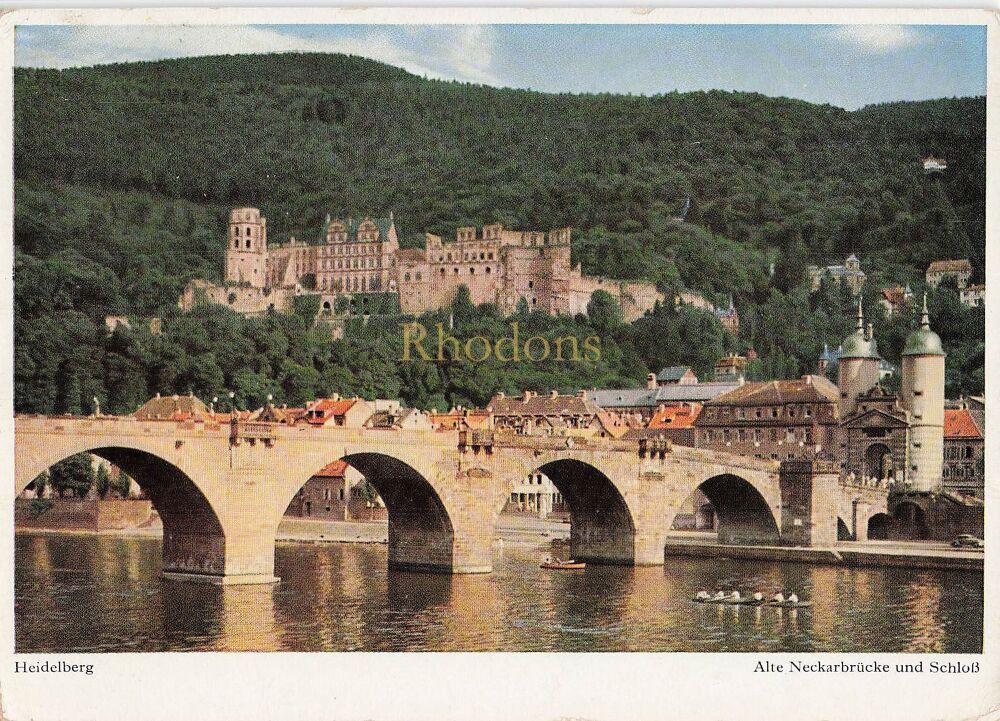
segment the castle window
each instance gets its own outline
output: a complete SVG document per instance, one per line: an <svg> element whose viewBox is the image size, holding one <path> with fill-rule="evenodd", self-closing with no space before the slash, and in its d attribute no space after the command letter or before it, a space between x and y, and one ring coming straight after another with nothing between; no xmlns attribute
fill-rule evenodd
<svg viewBox="0 0 1000 721"><path fill-rule="evenodd" d="M529 289L533 289L534 285L533 281L530 281L529 279L528 285Z"/></svg>
<svg viewBox="0 0 1000 721"><path fill-rule="evenodd" d="M446 271L445 268L442 267L440 270L440 274L443 275L445 275Z"/></svg>
<svg viewBox="0 0 1000 721"><path fill-rule="evenodd" d="M454 274L456 274L456 276L459 272L459 268L455 267L453 270Z"/></svg>
<svg viewBox="0 0 1000 721"><path fill-rule="evenodd" d="M486 274L490 274L491 273L491 269L490 266L486 266L485 270Z"/></svg>
<svg viewBox="0 0 1000 721"><path fill-rule="evenodd" d="M474 267L470 267L469 270L470 274L474 274L475 273L475 269Z"/></svg>
<svg viewBox="0 0 1000 721"><path fill-rule="evenodd" d="M251 230L250 227L247 227L246 230L246 236L248 236L248 238L251 234Z"/></svg>
<svg viewBox="0 0 1000 721"><path fill-rule="evenodd" d="M487 259L489 260L493 260L493 256L494 257L492 252L489 252L487 255Z"/></svg>
<svg viewBox="0 0 1000 721"><path fill-rule="evenodd" d="M419 282L422 280L422 274L419 272L418 271L415 275L415 279L418 283Z"/></svg>
<svg viewBox="0 0 1000 721"><path fill-rule="evenodd" d="M249 238L247 238L245 242L245 247L246 249L250 249L251 245L251 242Z"/></svg>
<svg viewBox="0 0 1000 721"><path fill-rule="evenodd" d="M409 273L405 273L404 276L404 281L410 281L410 275Z"/></svg>

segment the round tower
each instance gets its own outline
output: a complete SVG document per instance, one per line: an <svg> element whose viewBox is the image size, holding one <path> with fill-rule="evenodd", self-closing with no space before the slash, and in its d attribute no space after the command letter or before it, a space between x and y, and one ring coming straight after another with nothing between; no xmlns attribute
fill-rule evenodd
<svg viewBox="0 0 1000 721"><path fill-rule="evenodd" d="M939 492L942 488L945 357L940 337L930 329L926 295L925 293L920 326L907 337L902 355L901 404L910 414L910 426L907 457L909 466L907 476L912 491Z"/></svg>
<svg viewBox="0 0 1000 721"><path fill-rule="evenodd" d="M248 283L254 287L262 288L266 287L266 263L267 255L266 218L262 217L259 210L255 208L238 208L230 211L225 278L227 282Z"/></svg>
<svg viewBox="0 0 1000 721"><path fill-rule="evenodd" d="M865 328L861 303L859 299L857 310L856 330L845 339L842 345L842 351L838 366L838 385L840 392L839 418L844 418L856 409L858 396L872 389L879 381L879 368L880 358L876 342L873 337L871 325Z"/></svg>

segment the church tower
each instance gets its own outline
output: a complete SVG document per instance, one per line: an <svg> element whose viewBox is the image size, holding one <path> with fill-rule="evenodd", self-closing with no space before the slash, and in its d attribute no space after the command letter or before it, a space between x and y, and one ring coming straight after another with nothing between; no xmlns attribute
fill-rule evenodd
<svg viewBox="0 0 1000 721"><path fill-rule="evenodd" d="M908 477L912 490L927 492L939 492L942 488L945 358L940 337L930 329L926 295L925 293L920 327L912 332L907 338L902 356L901 404L911 414L908 455L909 462Z"/></svg>
<svg viewBox="0 0 1000 721"><path fill-rule="evenodd" d="M257 208L237 208L230 213L225 273L225 281L236 283L246 283L255 288L266 288L267 254L266 221Z"/></svg>
<svg viewBox="0 0 1000 721"><path fill-rule="evenodd" d="M870 323L865 329L861 301L858 300L856 330L844 340L838 368L838 385L840 393L839 415L842 420L856 409L858 396L872 389L879 381L879 370L880 358Z"/></svg>

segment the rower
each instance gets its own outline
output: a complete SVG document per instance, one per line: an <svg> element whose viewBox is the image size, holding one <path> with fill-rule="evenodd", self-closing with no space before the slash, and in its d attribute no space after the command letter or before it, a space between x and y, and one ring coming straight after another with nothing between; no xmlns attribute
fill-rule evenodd
<svg viewBox="0 0 1000 721"><path fill-rule="evenodd" d="M706 600L710 598L710 594L707 591L701 590L696 593L696 599L701 600Z"/></svg>
<svg viewBox="0 0 1000 721"><path fill-rule="evenodd" d="M753 599L756 601L763 601L763 594L760 592L755 592L753 595Z"/></svg>
<svg viewBox="0 0 1000 721"><path fill-rule="evenodd" d="M778 592L773 596L772 601L778 603L782 603L786 600L785 599L782 593Z"/></svg>
<svg viewBox="0 0 1000 721"><path fill-rule="evenodd" d="M792 603L798 603L799 599L797 595L793 592L792 592L789 596L787 600Z"/></svg>
<svg viewBox="0 0 1000 721"><path fill-rule="evenodd" d="M741 598L740 594L738 590L734 590L731 595L730 598L735 601L737 601L741 599Z"/></svg>
<svg viewBox="0 0 1000 721"><path fill-rule="evenodd" d="M720 600L725 598L726 597L724 591L720 590L715 594L714 598Z"/></svg>

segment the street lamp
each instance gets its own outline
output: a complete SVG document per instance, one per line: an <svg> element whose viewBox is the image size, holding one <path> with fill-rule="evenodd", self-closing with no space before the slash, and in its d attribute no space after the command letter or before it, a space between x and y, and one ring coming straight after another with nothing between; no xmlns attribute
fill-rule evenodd
<svg viewBox="0 0 1000 721"><path fill-rule="evenodd" d="M231 390L228 395L229 396L231 413L235 413L235 402L234 404L235 392Z"/></svg>

